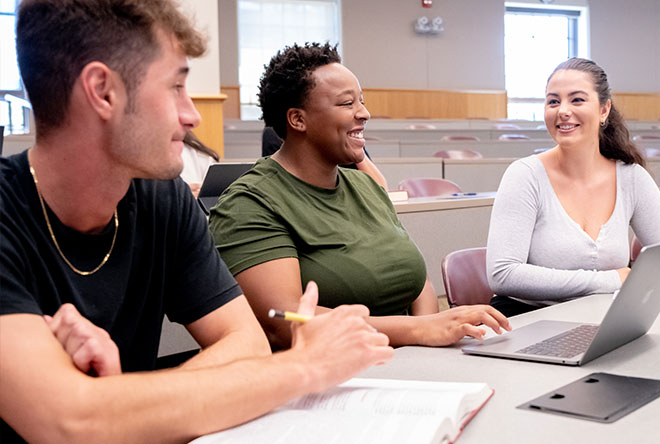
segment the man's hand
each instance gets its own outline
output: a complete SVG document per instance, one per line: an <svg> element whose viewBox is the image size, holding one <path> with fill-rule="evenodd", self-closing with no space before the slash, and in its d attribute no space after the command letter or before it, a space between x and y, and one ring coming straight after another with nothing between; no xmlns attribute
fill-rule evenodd
<svg viewBox="0 0 660 444"><path fill-rule="evenodd" d="M121 374L121 368L118 348L108 333L82 316L72 304L63 304L52 317L45 314L44 320L67 353L71 358L75 366L84 373L88 373L92 370L99 376L108 376Z"/></svg>
<svg viewBox="0 0 660 444"><path fill-rule="evenodd" d="M502 334L502 328L510 332L511 328L506 317L494 308L488 305L465 305L446 310L436 314L416 317L421 322L420 345L435 346L441 346L453 344L465 336L471 336L479 340L483 340L486 330L477 326L484 324L498 334Z"/></svg>
<svg viewBox="0 0 660 444"><path fill-rule="evenodd" d="M200 183L190 183L189 186L194 197L197 198L201 189L202 184Z"/></svg>
<svg viewBox="0 0 660 444"><path fill-rule="evenodd" d="M318 299L318 288L314 282L310 282L300 301L298 313L315 317L303 324L293 324L293 339L292 348L312 371L310 375L313 379L314 391L321 391L338 384L373 365L383 364L392 358L394 351L388 344L389 340L387 336L377 331L365 321L369 314L368 308L361 305L341 306L328 313L313 316Z"/></svg>

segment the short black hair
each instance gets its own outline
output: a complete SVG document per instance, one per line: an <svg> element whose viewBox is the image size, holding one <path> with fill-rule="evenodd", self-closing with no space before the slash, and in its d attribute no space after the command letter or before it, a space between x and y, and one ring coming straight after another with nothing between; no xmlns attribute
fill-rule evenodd
<svg viewBox="0 0 660 444"><path fill-rule="evenodd" d="M192 57L197 57L203 54L206 48L205 38L195 29L189 19L180 12L175 0L23 0L19 6L16 37L18 61L22 77L31 102L37 126L37 136L63 125L67 118L70 96L75 82L84 67L90 62L97 61L104 63L119 74L127 90L129 110L132 103L132 93L137 87L147 67L159 53L160 49L156 36L158 29L175 38L185 54Z"/></svg>
<svg viewBox="0 0 660 444"><path fill-rule="evenodd" d="M309 92L314 86L314 80L312 74L317 68L334 63L341 63L341 58L337 50L337 45L313 43L305 43L304 47L295 44L280 51L270 60L261 79L258 97L265 125L273 128L280 138L286 139L286 112L292 108L302 108Z"/></svg>

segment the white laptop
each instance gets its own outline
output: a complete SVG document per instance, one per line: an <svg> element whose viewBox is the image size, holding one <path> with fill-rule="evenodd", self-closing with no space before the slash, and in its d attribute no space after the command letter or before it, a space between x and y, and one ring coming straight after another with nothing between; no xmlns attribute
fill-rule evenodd
<svg viewBox="0 0 660 444"><path fill-rule="evenodd" d="M584 364L641 336L646 334L660 312L660 243L643 248L625 282L613 301L604 318L599 325L559 321L538 321L505 334L463 347L463 353L544 362L575 366Z"/></svg>

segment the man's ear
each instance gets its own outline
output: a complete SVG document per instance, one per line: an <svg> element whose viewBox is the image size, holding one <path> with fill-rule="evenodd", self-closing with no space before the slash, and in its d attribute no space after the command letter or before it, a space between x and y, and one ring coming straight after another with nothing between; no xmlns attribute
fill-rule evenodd
<svg viewBox="0 0 660 444"><path fill-rule="evenodd" d="M104 120L109 120L112 116L118 105L118 88L123 90L124 86L118 74L112 70L106 65L100 62L91 62L84 67L80 75L78 80L82 89L83 94L89 105Z"/></svg>
<svg viewBox="0 0 660 444"><path fill-rule="evenodd" d="M305 117L305 110L298 108L289 108L286 114L288 126L297 131L302 132L306 130Z"/></svg>

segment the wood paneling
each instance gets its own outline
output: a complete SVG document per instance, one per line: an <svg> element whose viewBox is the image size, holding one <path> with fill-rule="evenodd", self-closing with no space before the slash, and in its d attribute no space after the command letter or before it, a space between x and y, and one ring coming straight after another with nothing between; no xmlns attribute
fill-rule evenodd
<svg viewBox="0 0 660 444"><path fill-rule="evenodd" d="M613 101L617 108L624 116L628 120L660 120L660 93L632 93L618 92L613 94Z"/></svg>
<svg viewBox="0 0 660 444"><path fill-rule="evenodd" d="M240 102L240 86L221 86L221 93L226 95L227 97L223 107L224 117L228 119L241 119Z"/></svg>
<svg viewBox="0 0 660 444"><path fill-rule="evenodd" d="M224 94L216 95L192 95L191 97L195 106L202 117L200 125L194 131L195 135L204 143L219 154L222 158L224 155L223 123L223 103L228 97Z"/></svg>
<svg viewBox="0 0 660 444"><path fill-rule="evenodd" d="M458 91L424 90L381 89L365 88L364 93L366 105L370 113L374 116L388 116L392 118L464 119L469 118L480 118L499 119L506 118L506 107L507 97L505 91Z"/></svg>

